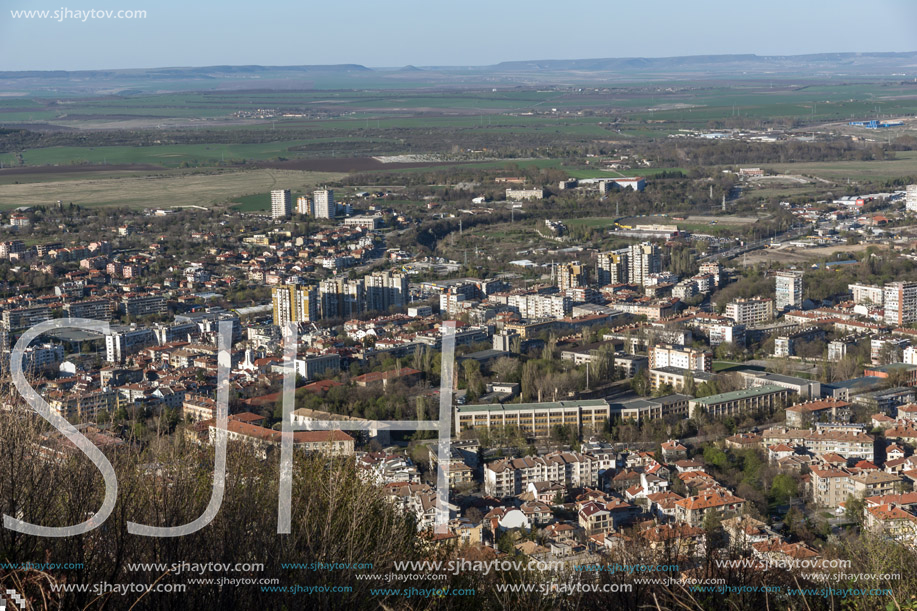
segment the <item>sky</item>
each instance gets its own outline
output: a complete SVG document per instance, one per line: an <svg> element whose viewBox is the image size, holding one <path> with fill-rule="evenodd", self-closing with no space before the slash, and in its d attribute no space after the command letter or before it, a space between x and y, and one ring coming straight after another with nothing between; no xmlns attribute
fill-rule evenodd
<svg viewBox="0 0 917 611"><path fill-rule="evenodd" d="M833 0L776 0L752 2L745 0L647 0L643 2L616 2L612 0L462 0L447 2L432 0L336 0L332 2L212 0L0 0L0 70L68 70L225 65L307 65L353 63L373 67L456 65L488 65L511 60L673 56L744 53L780 55L833 52L917 51L917 3L912 0ZM122 19L76 17L76 11L146 11L146 18ZM66 18L14 18L14 11L60 11Z"/></svg>

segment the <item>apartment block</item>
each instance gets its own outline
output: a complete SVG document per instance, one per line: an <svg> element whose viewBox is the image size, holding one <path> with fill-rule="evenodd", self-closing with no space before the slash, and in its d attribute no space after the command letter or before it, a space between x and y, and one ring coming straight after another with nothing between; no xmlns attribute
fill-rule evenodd
<svg viewBox="0 0 917 611"><path fill-rule="evenodd" d="M543 482L558 483L566 487L597 487L599 471L599 462L595 457L575 452L555 452L542 456L530 456L521 458L497 460L486 465L484 471L485 493L500 498L515 496L525 492L530 483Z"/></svg>
<svg viewBox="0 0 917 611"><path fill-rule="evenodd" d="M740 324L749 325L765 322L772 320L774 316L774 301L769 298L759 298L738 299L727 304L725 312L725 316Z"/></svg>

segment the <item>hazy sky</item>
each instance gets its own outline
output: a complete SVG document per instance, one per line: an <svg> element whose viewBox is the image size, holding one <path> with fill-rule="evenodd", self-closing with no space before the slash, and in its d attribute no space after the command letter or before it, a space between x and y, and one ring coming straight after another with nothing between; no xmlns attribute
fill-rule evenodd
<svg viewBox="0 0 917 611"><path fill-rule="evenodd" d="M513 0L391 0L336 0L332 2L212 0L2 0L0 19L0 70L121 68L229 64L289 65L355 63L371 66L484 65L510 60L615 57L656 57L705 54L752 53L762 55L786 55L823 52L917 51L917 3L912 0L835 1L807 0L716 0L620 2L612 0L519 1ZM146 10L146 19L14 19L11 10Z"/></svg>

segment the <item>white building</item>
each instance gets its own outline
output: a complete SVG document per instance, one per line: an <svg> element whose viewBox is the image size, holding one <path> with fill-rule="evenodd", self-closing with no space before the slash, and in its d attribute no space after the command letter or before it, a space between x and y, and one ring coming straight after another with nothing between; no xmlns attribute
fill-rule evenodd
<svg viewBox="0 0 917 611"><path fill-rule="evenodd" d="M882 286L859 284L848 284L848 288L852 293L855 304L865 304L884 305L884 290Z"/></svg>
<svg viewBox="0 0 917 611"><path fill-rule="evenodd" d="M917 321L917 282L899 282L885 284L884 291L885 323L895 325L905 325Z"/></svg>
<svg viewBox="0 0 917 611"><path fill-rule="evenodd" d="M297 197L296 208L296 212L299 214L313 216L312 200L304 196Z"/></svg>
<svg viewBox="0 0 917 611"><path fill-rule="evenodd" d="M336 207L333 190L327 189L313 191L313 213L316 218L335 218L336 214Z"/></svg>
<svg viewBox="0 0 917 611"><path fill-rule="evenodd" d="M917 212L917 184L912 184L906 186L906 210L913 212Z"/></svg>
<svg viewBox="0 0 917 611"><path fill-rule="evenodd" d="M776 273L776 310L782 311L789 307L797 307L801 305L803 300L802 295L803 286L802 284L803 272L799 271L781 271Z"/></svg>
<svg viewBox="0 0 917 611"><path fill-rule="evenodd" d="M290 190L271 190L271 206L272 218L277 219L286 217L290 215L292 202Z"/></svg>
<svg viewBox="0 0 917 611"><path fill-rule="evenodd" d="M661 262L659 250L655 244L648 242L631 245L628 258L629 268L628 281L633 284L644 285L648 275L661 272Z"/></svg>
<svg viewBox="0 0 917 611"><path fill-rule="evenodd" d="M746 299L740 298L726 305L725 316L740 324L749 325L768 321L774 318L774 303L772 299L759 297Z"/></svg>

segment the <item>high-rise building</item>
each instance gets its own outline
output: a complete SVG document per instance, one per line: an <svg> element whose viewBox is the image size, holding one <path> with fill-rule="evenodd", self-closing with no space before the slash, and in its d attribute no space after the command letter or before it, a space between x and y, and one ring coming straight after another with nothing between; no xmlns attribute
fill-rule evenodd
<svg viewBox="0 0 917 611"><path fill-rule="evenodd" d="M884 312L885 322L889 324L902 325L917 322L917 282L900 282L886 283L884 290Z"/></svg>
<svg viewBox="0 0 917 611"><path fill-rule="evenodd" d="M297 197L296 210L297 214L313 216L312 200L304 196Z"/></svg>
<svg viewBox="0 0 917 611"><path fill-rule="evenodd" d="M290 190L271 190L271 206L272 218L277 219L289 216L291 212L291 205L292 203Z"/></svg>
<svg viewBox="0 0 917 611"><path fill-rule="evenodd" d="M914 212L917 212L917 184L912 184L906 186L906 210Z"/></svg>
<svg viewBox="0 0 917 611"><path fill-rule="evenodd" d="M364 280L349 280L345 278L334 278L320 282L319 287L319 293L321 304L321 315L322 319L341 318L351 318L364 312L365 293Z"/></svg>
<svg viewBox="0 0 917 611"><path fill-rule="evenodd" d="M389 271L379 271L364 277L364 281L367 311L376 310L385 311L392 307L404 307L408 302L408 279L406 275Z"/></svg>
<svg viewBox="0 0 917 611"><path fill-rule="evenodd" d="M628 282L628 257L627 253L615 252L599 253L597 263L597 283L601 286L612 284L619 284Z"/></svg>
<svg viewBox="0 0 917 611"><path fill-rule="evenodd" d="M284 325L289 322L311 322L319 319L319 293L316 287L291 284L272 288L273 312L274 324L280 326Z"/></svg>
<svg viewBox="0 0 917 611"><path fill-rule="evenodd" d="M633 284L643 285L647 275L661 272L661 260L659 250L655 244L648 242L631 245L628 259L629 267L628 281Z"/></svg>
<svg viewBox="0 0 917 611"><path fill-rule="evenodd" d="M776 311L782 311L790 307L796 307L802 305L803 276L803 272L790 270L792 271L781 271L776 273Z"/></svg>
<svg viewBox="0 0 917 611"><path fill-rule="evenodd" d="M334 194L333 190L327 189L313 191L313 215L317 218L335 218L336 214L336 205L334 199Z"/></svg>
<svg viewBox="0 0 917 611"><path fill-rule="evenodd" d="M559 289L562 291L569 289L584 287L588 284L588 267L576 263L562 264L558 267L557 278Z"/></svg>

